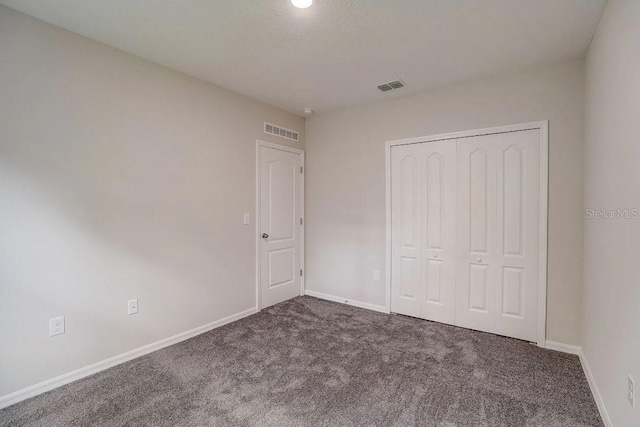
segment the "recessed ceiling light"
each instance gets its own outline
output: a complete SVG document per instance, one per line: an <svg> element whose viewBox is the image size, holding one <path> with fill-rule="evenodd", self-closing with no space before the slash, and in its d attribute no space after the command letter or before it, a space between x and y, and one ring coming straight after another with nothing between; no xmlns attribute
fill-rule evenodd
<svg viewBox="0 0 640 427"><path fill-rule="evenodd" d="M313 2L313 0L291 0L292 5L298 8L307 8L311 6Z"/></svg>

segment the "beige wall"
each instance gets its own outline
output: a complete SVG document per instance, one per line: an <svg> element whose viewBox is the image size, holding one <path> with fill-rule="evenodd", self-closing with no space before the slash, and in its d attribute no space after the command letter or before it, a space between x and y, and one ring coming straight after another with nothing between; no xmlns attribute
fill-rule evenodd
<svg viewBox="0 0 640 427"><path fill-rule="evenodd" d="M385 271L385 141L413 137L549 119L550 123L550 150L548 312L547 339L569 344L580 344L583 198L582 187L584 62L576 61L542 69L445 88L405 98L377 103L316 116L307 120L307 238L306 281L307 289L370 304L385 305L384 280L373 281L373 270Z"/></svg>
<svg viewBox="0 0 640 427"><path fill-rule="evenodd" d="M640 209L640 51L637 44L640 39L640 0L609 0L587 56L585 172L585 209ZM610 220L586 219L584 245L584 352L613 425L622 426L640 426L640 313L640 270L638 261L640 236L640 219L624 219ZM636 408L632 409L626 398L628 374L636 381Z"/></svg>
<svg viewBox="0 0 640 427"><path fill-rule="evenodd" d="M303 119L41 22L0 6L0 219L0 396L55 376L251 308L255 306L254 225L243 226L242 214L255 211L255 144L257 138L284 143L261 132L265 120L304 132ZM67 334L53 338L48 337L48 318L65 314ZM138 297L140 313L127 317L126 300Z"/></svg>

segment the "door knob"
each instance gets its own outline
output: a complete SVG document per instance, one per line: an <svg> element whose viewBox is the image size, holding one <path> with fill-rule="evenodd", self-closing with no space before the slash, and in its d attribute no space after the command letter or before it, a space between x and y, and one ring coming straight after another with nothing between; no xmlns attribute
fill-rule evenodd
<svg viewBox="0 0 640 427"><path fill-rule="evenodd" d="M262 236L263 239L268 239L269 237L270 236L266 233L263 233Z"/></svg>
<svg viewBox="0 0 640 427"><path fill-rule="evenodd" d="M477 258L477 262L482 262L482 259L481 258Z"/></svg>
<svg viewBox="0 0 640 427"><path fill-rule="evenodd" d="M434 258L438 258L438 254L436 252L433 256Z"/></svg>

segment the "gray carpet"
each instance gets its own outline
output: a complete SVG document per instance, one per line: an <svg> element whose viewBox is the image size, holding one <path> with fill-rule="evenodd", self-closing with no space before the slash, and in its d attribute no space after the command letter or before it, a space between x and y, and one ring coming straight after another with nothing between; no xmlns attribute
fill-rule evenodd
<svg viewBox="0 0 640 427"><path fill-rule="evenodd" d="M542 349L525 342L396 315L387 315L307 297L301 297L277 305L255 315L20 403L0 411L0 425L57 426L119 425L172 426L397 426L412 425L437 426L602 426L601 421L577 357Z"/></svg>

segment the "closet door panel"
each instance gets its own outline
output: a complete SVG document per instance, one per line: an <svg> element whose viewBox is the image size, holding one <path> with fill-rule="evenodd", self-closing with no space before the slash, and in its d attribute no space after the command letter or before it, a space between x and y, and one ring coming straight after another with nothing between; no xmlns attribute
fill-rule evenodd
<svg viewBox="0 0 640 427"><path fill-rule="evenodd" d="M496 294L496 328L495 333L536 342L537 323L538 267L539 253L540 167L539 130L530 130L500 135L495 142L495 149L498 155L497 174L497 240L499 247L498 267L500 271Z"/></svg>
<svg viewBox="0 0 640 427"><path fill-rule="evenodd" d="M495 268L496 192L496 161L490 142L483 137L458 139L457 147L457 259L455 325L493 333L495 327L494 315L495 311L495 288L496 272Z"/></svg>
<svg viewBox="0 0 640 427"><path fill-rule="evenodd" d="M393 312L446 323L453 324L455 312L455 213L456 147L454 139L448 141L394 146L391 150L392 222L392 280L391 307Z"/></svg>
<svg viewBox="0 0 640 427"><path fill-rule="evenodd" d="M456 148L455 139L421 144L422 160L424 167L422 176L423 180L423 248L422 255L424 296L421 306L421 317L430 320L453 324L455 313L455 225L456 185Z"/></svg>
<svg viewBox="0 0 640 427"><path fill-rule="evenodd" d="M422 294L421 283L422 267L421 269L422 229L421 212L422 208L420 175L421 169L419 150L416 146L400 146L391 148L392 220L392 280L391 311L398 313L418 317L420 316Z"/></svg>
<svg viewBox="0 0 640 427"><path fill-rule="evenodd" d="M539 243L540 151L538 129L458 139L458 239L456 325L536 342Z"/></svg>

